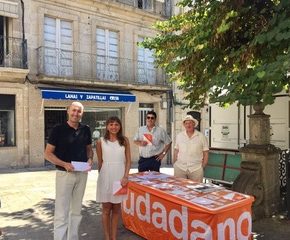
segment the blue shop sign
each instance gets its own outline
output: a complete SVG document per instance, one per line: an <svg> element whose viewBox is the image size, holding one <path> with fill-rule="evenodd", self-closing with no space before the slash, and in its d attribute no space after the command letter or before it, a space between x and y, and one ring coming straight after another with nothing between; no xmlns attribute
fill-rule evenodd
<svg viewBox="0 0 290 240"><path fill-rule="evenodd" d="M93 101L114 102L135 102L137 97L129 92L95 92L79 90L67 90L51 89L41 88L42 98L45 99L67 100L82 101Z"/></svg>

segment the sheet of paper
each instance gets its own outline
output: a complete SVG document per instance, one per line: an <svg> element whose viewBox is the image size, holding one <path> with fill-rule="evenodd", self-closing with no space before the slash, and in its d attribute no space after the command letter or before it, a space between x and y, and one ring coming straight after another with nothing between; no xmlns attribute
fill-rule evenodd
<svg viewBox="0 0 290 240"><path fill-rule="evenodd" d="M174 195L181 195L182 196L187 194L187 193L181 190L176 189L169 192Z"/></svg>
<svg viewBox="0 0 290 240"><path fill-rule="evenodd" d="M90 171L91 169L91 167L88 162L84 162L72 161L71 163L74 167L74 171Z"/></svg>
<svg viewBox="0 0 290 240"><path fill-rule="evenodd" d="M205 184L199 184L197 185L187 185L186 187L195 191L205 193L217 191L221 189L223 189L223 187L213 185Z"/></svg>
<svg viewBox="0 0 290 240"><path fill-rule="evenodd" d="M153 172L145 172L147 173L143 173L145 174L141 176L138 176L138 178L146 180L159 179L165 179L169 177L168 175L162 174L156 174Z"/></svg>
<svg viewBox="0 0 290 240"><path fill-rule="evenodd" d="M207 205L212 204L215 202L211 200L203 197L197 197L191 200L194 204L195 203L203 205Z"/></svg>
<svg viewBox="0 0 290 240"><path fill-rule="evenodd" d="M120 181L114 181L113 184L113 195L126 195L127 193L127 187L124 187L122 186Z"/></svg>

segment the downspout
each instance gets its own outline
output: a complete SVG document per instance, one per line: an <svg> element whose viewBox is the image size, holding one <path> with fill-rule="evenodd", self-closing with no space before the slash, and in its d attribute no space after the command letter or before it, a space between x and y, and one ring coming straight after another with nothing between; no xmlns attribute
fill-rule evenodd
<svg viewBox="0 0 290 240"><path fill-rule="evenodd" d="M172 139L172 145L173 144L174 132L173 126L174 126L173 107L173 94L172 90L170 90L166 92L167 106L168 106L167 113L167 130L170 131L170 135L169 135ZM167 165L171 165L172 163L172 158L173 156L172 151L169 151L169 157L167 159ZM173 146L173 145L171 147L172 150Z"/></svg>
<svg viewBox="0 0 290 240"><path fill-rule="evenodd" d="M24 15L24 4L23 0L21 0L22 19L22 54L23 68L26 69L28 68L27 59L27 40L25 38L25 32Z"/></svg>
<svg viewBox="0 0 290 240"><path fill-rule="evenodd" d="M246 135L247 129L247 123L246 125L247 117L246 110L246 106L243 107L244 109L243 115L244 119L243 118L244 126L244 135L243 133L244 143L243 141L244 145L243 147L245 147L247 143L246 139L247 137L247 133Z"/></svg>
<svg viewBox="0 0 290 240"><path fill-rule="evenodd" d="M240 123L241 125L240 117L241 119L241 112L240 114L241 108L239 104L238 107L238 120L237 118L238 127L237 142L237 149L240 149L241 145L240 147L240 143L241 133L240 135L241 128Z"/></svg>
<svg viewBox="0 0 290 240"><path fill-rule="evenodd" d="M30 167L31 164L30 159L29 137L29 84L30 84L29 80L28 75L25 77L24 84L28 79L28 86L24 92L24 102L25 100L24 106L24 110L26 104L26 111L24 111L24 114L26 114L26 121L24 121L24 130L25 128L24 135L24 159L25 167ZM25 16L24 8L24 4L23 0L21 0L21 4L22 18L21 16L22 22L21 20L22 26L22 65L23 69L27 69L28 68L27 55L27 41L25 38L25 27L24 20Z"/></svg>

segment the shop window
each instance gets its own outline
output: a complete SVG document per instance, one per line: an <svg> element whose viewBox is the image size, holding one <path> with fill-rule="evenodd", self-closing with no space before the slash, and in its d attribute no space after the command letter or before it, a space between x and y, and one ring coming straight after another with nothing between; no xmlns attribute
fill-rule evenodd
<svg viewBox="0 0 290 240"><path fill-rule="evenodd" d="M121 113L121 109L115 108L85 108L85 112L82 119L82 123L83 123L89 126L91 130L93 146L95 146L95 143L99 138L104 136L106 127L105 125L106 121L109 117L116 116L120 118L122 121ZM123 135L124 133L124 125L123 127Z"/></svg>
<svg viewBox="0 0 290 240"><path fill-rule="evenodd" d="M122 119L121 114L121 109L117 108L91 108L85 107L85 111L83 117L81 121L84 124L89 126L91 130L92 136L93 145L95 145L95 141L104 136L105 132L105 123L108 118L112 116L116 116ZM47 142L49 136L52 128L57 124L65 122L67 119L67 113L65 108L58 108L46 107L45 110L45 141Z"/></svg>
<svg viewBox="0 0 290 240"><path fill-rule="evenodd" d="M15 95L12 95L0 94L0 147L4 147L15 146L16 142L15 141Z"/></svg>

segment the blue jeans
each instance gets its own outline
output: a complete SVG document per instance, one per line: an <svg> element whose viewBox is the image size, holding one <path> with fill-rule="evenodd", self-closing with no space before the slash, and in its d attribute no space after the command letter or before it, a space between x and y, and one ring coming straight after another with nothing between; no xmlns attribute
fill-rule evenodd
<svg viewBox="0 0 290 240"><path fill-rule="evenodd" d="M146 158L140 156L140 158L138 162L138 172L150 171L154 171L158 172L160 171L161 161L157 160L157 156L158 155Z"/></svg>

